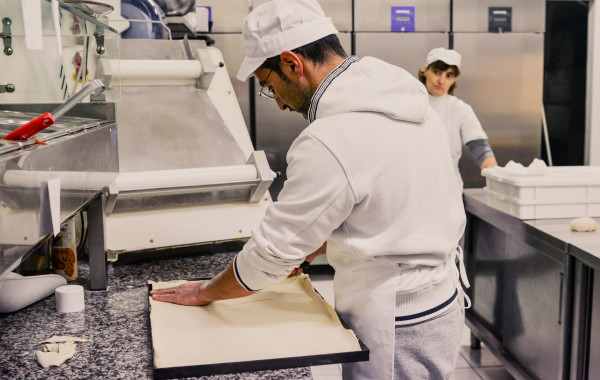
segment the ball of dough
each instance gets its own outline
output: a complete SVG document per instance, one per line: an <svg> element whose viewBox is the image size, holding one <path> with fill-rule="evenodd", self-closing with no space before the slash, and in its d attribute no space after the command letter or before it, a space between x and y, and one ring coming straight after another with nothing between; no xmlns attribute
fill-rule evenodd
<svg viewBox="0 0 600 380"><path fill-rule="evenodd" d="M583 217L574 219L570 222L570 226L573 231L583 232L587 232L594 231L597 229L597 222L593 219L589 217Z"/></svg>

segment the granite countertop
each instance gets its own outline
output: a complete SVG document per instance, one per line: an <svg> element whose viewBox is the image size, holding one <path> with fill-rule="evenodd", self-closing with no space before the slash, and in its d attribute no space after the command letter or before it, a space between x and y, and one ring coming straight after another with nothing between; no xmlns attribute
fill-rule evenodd
<svg viewBox="0 0 600 380"><path fill-rule="evenodd" d="M210 247L210 251L191 255L187 252L174 254L126 254L109 268L109 288L105 291L90 291L88 286L89 268L83 258L79 264L79 278L71 283L85 286L85 311L63 314L56 312L54 296L50 296L14 313L0 315L0 379L152 379L152 352L148 319L147 280L164 281L179 279L209 278L223 270L242 246L238 243L229 243ZM74 357L58 367L43 368L38 365L34 357L34 351L43 349L40 342L54 335L70 335L92 340L91 344L79 343ZM238 379L275 380L312 379L310 367L292 369L200 377L200 379Z"/></svg>

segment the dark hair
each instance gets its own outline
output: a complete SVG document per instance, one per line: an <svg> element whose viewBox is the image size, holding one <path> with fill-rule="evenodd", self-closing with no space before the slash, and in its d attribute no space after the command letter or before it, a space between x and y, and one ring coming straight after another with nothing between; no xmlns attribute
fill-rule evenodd
<svg viewBox="0 0 600 380"><path fill-rule="evenodd" d="M458 67L454 65L449 65L444 62L440 60L438 60L431 63L426 69L436 69L441 71L445 71L451 68L454 72L456 78L460 75L460 71ZM423 70L419 70L418 75L418 79L426 86L426 78ZM449 88L448 93L452 95L457 86L456 82Z"/></svg>
<svg viewBox="0 0 600 380"><path fill-rule="evenodd" d="M292 50L293 53L299 54L308 59L317 65L325 63L329 56L334 55L346 58L347 55L335 33L327 36L315 41ZM281 60L279 55L269 58L259 67L262 68L269 69L274 71L284 78L280 65Z"/></svg>

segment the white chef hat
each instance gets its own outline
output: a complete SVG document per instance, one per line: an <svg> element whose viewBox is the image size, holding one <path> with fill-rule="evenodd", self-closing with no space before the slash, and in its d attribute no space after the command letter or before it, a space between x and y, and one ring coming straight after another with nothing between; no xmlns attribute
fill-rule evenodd
<svg viewBox="0 0 600 380"><path fill-rule="evenodd" d="M315 0L273 0L259 6L245 17L243 29L243 35L246 55L237 74L237 78L243 81L250 77L268 58L279 55L282 51L292 50L318 40L326 36L338 33L330 17L326 17L319 3Z"/></svg>
<svg viewBox="0 0 600 380"><path fill-rule="evenodd" d="M428 66L432 63L439 60L451 66L455 66L460 69L461 60L461 56L456 50L451 50L441 47L437 48L433 48L427 55L426 60L426 66Z"/></svg>

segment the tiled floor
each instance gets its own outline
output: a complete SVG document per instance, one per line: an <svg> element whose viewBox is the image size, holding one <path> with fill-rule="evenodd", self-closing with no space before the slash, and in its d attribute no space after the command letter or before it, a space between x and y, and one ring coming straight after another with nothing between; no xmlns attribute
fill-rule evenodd
<svg viewBox="0 0 600 380"><path fill-rule="evenodd" d="M513 380L513 377L504 369L499 361L487 350L483 344L480 350L471 350L469 346L470 344L470 334L469 329L465 326L463 334L463 338L461 350L454 372L449 380ZM312 273L310 276L312 283L319 293L332 305L334 305L333 298L332 274L318 274ZM341 380L341 365L328 365L311 367L312 375L314 380Z"/></svg>

